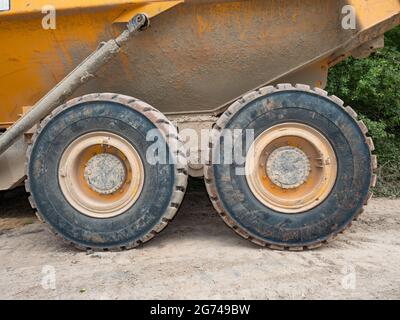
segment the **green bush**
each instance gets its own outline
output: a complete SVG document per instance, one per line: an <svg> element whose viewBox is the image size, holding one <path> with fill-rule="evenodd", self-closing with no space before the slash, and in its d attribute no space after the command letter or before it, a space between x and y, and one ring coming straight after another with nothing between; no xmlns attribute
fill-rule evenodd
<svg viewBox="0 0 400 320"><path fill-rule="evenodd" d="M377 188L374 193L378 196L400 197L400 69L400 26L385 34L385 48L379 50L366 59L359 60L349 58L331 69L329 74L327 90L341 98L356 111L368 127L370 135L374 140L379 163Z"/></svg>

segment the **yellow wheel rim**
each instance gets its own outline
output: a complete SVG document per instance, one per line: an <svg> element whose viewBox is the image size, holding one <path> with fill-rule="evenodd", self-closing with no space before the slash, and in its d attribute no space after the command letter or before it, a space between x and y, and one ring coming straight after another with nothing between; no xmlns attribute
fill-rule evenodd
<svg viewBox="0 0 400 320"><path fill-rule="evenodd" d="M284 123L270 128L259 135L250 148L246 158L246 176L249 187L256 198L267 207L279 212L293 214L307 211L317 206L327 198L335 183L337 175L337 159L331 144L320 132L309 126L298 123Z"/></svg>
<svg viewBox="0 0 400 320"><path fill-rule="evenodd" d="M76 210L88 216L98 218L110 218L121 214L130 208L137 200L142 190L144 179L144 171L143 164L136 150L130 143L120 136L107 132L93 132L82 136L71 143L64 152L59 163L59 184L66 199Z"/></svg>

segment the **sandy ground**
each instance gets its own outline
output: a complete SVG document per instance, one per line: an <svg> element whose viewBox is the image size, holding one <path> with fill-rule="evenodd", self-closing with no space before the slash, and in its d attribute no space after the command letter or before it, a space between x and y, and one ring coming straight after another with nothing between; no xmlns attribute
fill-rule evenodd
<svg viewBox="0 0 400 320"><path fill-rule="evenodd" d="M240 238L226 227L215 213L201 186L197 184L189 193L177 217L163 233L140 249L119 253L90 253L80 252L65 244L48 232L42 224L38 223L29 207L25 193L21 190L0 194L2 205L0 213L0 299L183 299L189 298L196 299L352 299L400 299L400 200L375 199L360 220L354 223L353 227L334 242L318 250L305 252L279 252L257 247Z"/></svg>

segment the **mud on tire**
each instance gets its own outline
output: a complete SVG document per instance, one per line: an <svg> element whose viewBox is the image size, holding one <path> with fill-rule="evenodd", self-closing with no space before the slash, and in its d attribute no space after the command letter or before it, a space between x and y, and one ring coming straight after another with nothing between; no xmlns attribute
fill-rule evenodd
<svg viewBox="0 0 400 320"><path fill-rule="evenodd" d="M357 119L357 114L349 107L344 108L343 101L334 96L328 96L327 92L317 88L313 90L307 85L299 85L282 84L277 86L268 86L248 94L234 103L220 118L215 126L211 137L208 163L205 167L205 181L210 198L214 206L226 224L238 234L256 244L280 250L295 250L312 249L332 240L335 236L350 226L353 220L357 218L372 195L369 189L375 185L376 177L373 173L377 166L376 156L372 155L374 147L371 139L366 136L367 130L365 125ZM236 170L243 164L222 164L212 164L213 154L219 152L221 135L224 129L254 129L255 138L268 128L287 122L306 124L323 134L333 147L337 158L337 177L331 192L323 202L308 211L294 214L287 214L271 209L260 202L251 191L245 176L236 174Z"/></svg>
<svg viewBox="0 0 400 320"><path fill-rule="evenodd" d="M31 195L30 200L40 220L46 223L52 231L63 239L81 249L102 250L121 250L133 248L151 239L165 228L174 217L183 199L187 184L187 165L184 151L175 127L158 111L142 101L123 95L105 93L88 95L74 99L58 108L42 122L27 153L27 172L26 189ZM74 208L66 199L60 187L58 175L58 165L63 152L74 139L94 131L106 131L122 137L134 147L142 160L145 175L141 192L134 204L123 213L113 217L101 219L85 215ZM150 165L146 160L146 149L154 142L146 141L146 133L152 129L157 129L158 138L166 142L169 153L174 160L174 164L158 164Z"/></svg>

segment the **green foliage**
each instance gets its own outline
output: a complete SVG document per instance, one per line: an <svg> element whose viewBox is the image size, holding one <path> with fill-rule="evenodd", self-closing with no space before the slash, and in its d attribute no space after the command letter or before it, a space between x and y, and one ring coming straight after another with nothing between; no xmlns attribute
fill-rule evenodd
<svg viewBox="0 0 400 320"><path fill-rule="evenodd" d="M385 37L385 45L386 47L390 47L398 51L400 51L400 27L396 27L387 33Z"/></svg>
<svg viewBox="0 0 400 320"><path fill-rule="evenodd" d="M385 34L385 48L379 50L366 59L358 60L350 58L342 62L330 70L327 89L331 93L337 95L356 110L369 129L369 133L374 140L379 161L378 184L375 193L380 196L393 196L400 197L400 26Z"/></svg>

